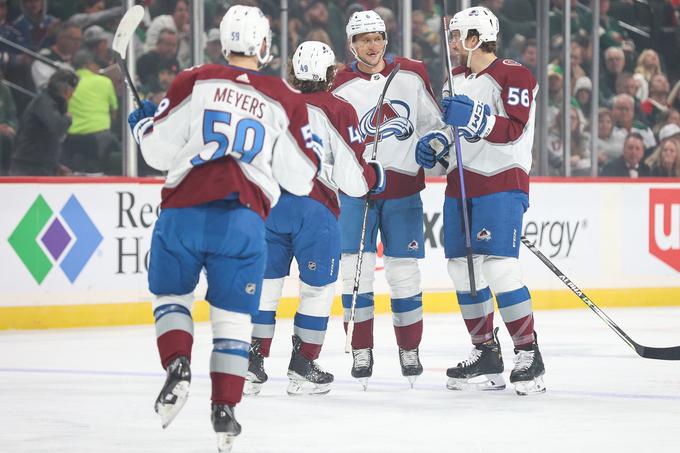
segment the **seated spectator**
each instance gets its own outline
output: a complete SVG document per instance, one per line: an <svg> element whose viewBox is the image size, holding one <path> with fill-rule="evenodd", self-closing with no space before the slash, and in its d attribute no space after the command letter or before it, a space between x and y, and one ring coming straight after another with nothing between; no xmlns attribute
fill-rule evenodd
<svg viewBox="0 0 680 453"><path fill-rule="evenodd" d="M157 91L148 94L148 98L157 105L162 101L171 85L178 73L178 66L170 61L164 60L160 64L157 82Z"/></svg>
<svg viewBox="0 0 680 453"><path fill-rule="evenodd" d="M680 144L676 141L670 138L665 138L657 148L644 162L650 167L651 176L658 177L680 177Z"/></svg>
<svg viewBox="0 0 680 453"><path fill-rule="evenodd" d="M614 125L611 111L606 108L600 108L598 111L598 163L601 166L608 161L612 161L621 156L622 152L622 145L612 134Z"/></svg>
<svg viewBox="0 0 680 453"><path fill-rule="evenodd" d="M537 44L536 39L530 38L525 41L519 60L520 63L529 69L530 69L534 76L537 76L536 68L537 64Z"/></svg>
<svg viewBox="0 0 680 453"><path fill-rule="evenodd" d="M62 162L74 172L93 173L120 174L122 167L120 151L121 147L115 135L111 131L111 118L117 114L118 102L113 85L109 78L99 74L100 67L95 60L94 55L87 50L80 50L73 59L80 81L68 104L68 110L72 118L72 123L68 131L68 136L64 144Z"/></svg>
<svg viewBox="0 0 680 453"><path fill-rule="evenodd" d="M570 107L570 114L571 132L570 136L571 144L570 163L572 176L589 176L591 167L590 154L590 135L584 132L576 107ZM555 176L564 175L564 144L562 138L562 117L561 112L556 117L556 123L550 130L548 134L548 140L549 164L551 168L551 175Z"/></svg>
<svg viewBox="0 0 680 453"><path fill-rule="evenodd" d="M106 68L115 63L111 46L113 35L97 25L93 25L83 31L83 43L85 48L93 54L96 62L102 68Z"/></svg>
<svg viewBox="0 0 680 453"><path fill-rule="evenodd" d="M23 46L27 46L23 40L23 36L10 24L7 22L8 12L8 0L0 0L0 36L8 40ZM22 54L12 47L4 44L0 44L0 63L5 66L16 64L16 59Z"/></svg>
<svg viewBox="0 0 680 453"><path fill-rule="evenodd" d="M107 9L106 4L104 0L85 0L80 3L83 3L83 12L72 15L67 22L77 25L83 30L94 25L103 25L112 20L118 20L124 14L125 10L122 6L111 7Z"/></svg>
<svg viewBox="0 0 680 453"><path fill-rule="evenodd" d="M627 94L619 94L614 97L612 105L612 114L614 122L614 129L612 133L615 139L618 139L622 145L624 141L629 134L634 132L639 134L643 139L645 149L650 153L656 145L656 141L652 130L646 125L634 119L634 101L633 97Z"/></svg>
<svg viewBox="0 0 680 453"><path fill-rule="evenodd" d="M10 176L48 176L65 175L71 172L68 168L60 164L60 158L63 140L71 123L71 118L67 111L67 102L71 97L78 83L78 78L76 74L67 70L58 70L50 78L45 89L40 92L31 102L22 114L17 133L10 168Z"/></svg>
<svg viewBox="0 0 680 453"><path fill-rule="evenodd" d="M388 52L392 54L401 55L402 50L400 37L401 35L401 30L394 13L391 9L383 6L379 6L374 9L377 14L380 15L385 23L387 36L390 37L390 36L395 37L389 43ZM342 43L344 47L346 44Z"/></svg>
<svg viewBox="0 0 680 453"><path fill-rule="evenodd" d="M206 63L215 64L222 64L226 63L225 59L222 52L219 29L215 28L209 30L207 35L204 59Z"/></svg>
<svg viewBox="0 0 680 453"><path fill-rule="evenodd" d="M660 142L665 140L670 139L674 140L680 146L680 126L674 123L668 123L661 128L659 132L659 140Z"/></svg>
<svg viewBox="0 0 680 453"><path fill-rule="evenodd" d="M430 48L434 49L439 47L440 36L437 32L430 29L426 21L425 14L419 10L414 10L412 13L412 20L411 24L413 41L421 45L422 49Z"/></svg>
<svg viewBox="0 0 680 453"><path fill-rule="evenodd" d="M573 92L572 105L577 108L581 124L585 125L590 119L591 114L592 90L592 81L586 76L581 76L575 82Z"/></svg>
<svg viewBox="0 0 680 453"><path fill-rule="evenodd" d="M652 76L661 73L661 67L658 53L652 49L645 49L640 54L634 71L635 75L634 76L639 85L639 90L636 96L639 99L646 99L649 95L648 89Z"/></svg>
<svg viewBox="0 0 680 453"><path fill-rule="evenodd" d="M51 46L54 42L55 28L59 25L60 21L52 15L47 14L47 9L45 4L45 0L21 0L20 4L22 14L13 22L14 28L21 34L23 44L30 49L36 51Z"/></svg>
<svg viewBox="0 0 680 453"><path fill-rule="evenodd" d="M179 70L180 66L176 58L177 46L177 35L172 29L166 29L161 32L156 43L156 49L150 51L140 57L137 62L137 73L142 85L142 91L148 93L154 93L162 90L158 83L158 76L161 67L167 67L167 65L176 65Z"/></svg>
<svg viewBox="0 0 680 453"><path fill-rule="evenodd" d="M667 103L671 106L676 110L680 111L680 80L678 80L673 87L671 91L668 96Z"/></svg>
<svg viewBox="0 0 680 453"><path fill-rule="evenodd" d="M77 52L80 47L82 36L79 26L68 24L59 27L57 32L56 43L50 47L40 51L40 54L58 63L63 63L70 66L73 55ZM31 74L35 87L39 89L43 87L47 82L56 69L40 61L35 60L31 67Z"/></svg>
<svg viewBox="0 0 680 453"><path fill-rule="evenodd" d="M668 80L665 74L660 73L652 76L649 83L649 97L640 102L640 107L644 122L648 125L653 126L658 122L661 113L665 113L669 108L670 106L667 101L670 88Z"/></svg>
<svg viewBox="0 0 680 453"><path fill-rule="evenodd" d="M0 83L0 175L7 175L9 168L9 164L12 151L13 140L16 134L17 122L17 110L10 90L5 84ZM0 71L0 81L2 81L3 76Z"/></svg>
<svg viewBox="0 0 680 453"><path fill-rule="evenodd" d="M571 51L570 55L572 84L572 91L574 91L574 83L578 78L586 76L586 72L583 68L583 49L579 43L575 41L571 41Z"/></svg>
<svg viewBox="0 0 680 453"><path fill-rule="evenodd" d="M646 163L641 161L644 155L645 149L642 135L632 131L626 138L624 142L622 156L606 164L602 170L602 176L613 177L625 177L634 178L650 176L650 170Z"/></svg>
<svg viewBox="0 0 680 453"><path fill-rule="evenodd" d="M600 92L600 104L607 104L609 100L616 94L616 81L618 76L624 71L625 65L625 55L623 51L620 47L608 47L605 52L605 67L603 71L601 71L599 88Z"/></svg>
<svg viewBox="0 0 680 453"><path fill-rule="evenodd" d="M561 67L555 63L548 65L548 125L554 125L556 115L560 112L563 101L563 75Z"/></svg>
<svg viewBox="0 0 680 453"><path fill-rule="evenodd" d="M160 15L154 18L147 31L144 52L147 53L157 49L161 34L166 30L170 30L175 32L177 40L175 56L179 63L181 68L186 68L190 66L191 60L191 45L190 41L191 37L189 7L188 0L168 0L167 5L166 14Z"/></svg>

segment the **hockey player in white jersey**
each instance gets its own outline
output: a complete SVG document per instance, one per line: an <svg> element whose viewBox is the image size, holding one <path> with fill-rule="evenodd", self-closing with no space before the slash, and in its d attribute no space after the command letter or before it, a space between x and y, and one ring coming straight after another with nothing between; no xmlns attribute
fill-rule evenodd
<svg viewBox="0 0 680 453"><path fill-rule="evenodd" d="M158 350L167 378L155 404L164 428L172 421L186 401L191 377L190 366L193 337L192 307L194 290L202 269L206 270L213 337L210 371L212 386L212 423L218 438L218 451L228 451L241 428L234 415L234 408L241 398L247 369L252 327L251 316L257 313L266 262L265 219L280 197L280 186L289 193L303 196L311 191L320 161L312 149L312 135L303 98L280 79L258 74L258 68L269 60L271 37L268 20L257 7L233 6L224 16L220 28L222 47L230 66L206 65L186 70L178 75L157 110L148 102L128 119L147 164L168 174L162 193L162 209L153 231L148 277L150 291L155 295L153 303Z"/></svg>
<svg viewBox="0 0 680 453"><path fill-rule="evenodd" d="M453 94L445 90L443 102L445 122L458 127L470 224L477 294L472 298L467 269L463 223L461 219L461 201L460 180L455 161L440 149L450 150L450 142L430 134L420 139L416 155L418 162L426 168L443 168L436 160L443 158L449 159L444 215L445 255L448 259L448 270L455 286L459 305L474 346L470 358L447 370L449 389L479 388L493 390L505 388L501 351L493 325L494 305L492 291L495 295L501 315L515 346L515 365L509 377L519 395L546 391L543 382L544 366L536 340L530 293L523 282L518 258L523 215L528 206L529 174L532 158L531 152L534 132L535 97L539 87L530 71L513 60L501 60L495 55L498 20L488 8L472 7L457 13L450 22L452 37L451 47L463 64L452 70Z"/></svg>
<svg viewBox="0 0 680 453"><path fill-rule="evenodd" d="M419 137L434 130L451 133L441 119L441 111L434 98L423 62L397 57L385 57L387 42L385 23L375 11L362 11L351 15L346 28L348 42L356 60L340 72L336 78L334 92L351 103L359 116L359 139L364 140L366 148L365 156L370 156L374 141L379 141L377 159L385 168L388 184L384 193L371 197L367 228L366 243L356 304L354 331L352 341L353 362L352 375L364 383L372 375L374 298L373 292L378 230L384 246L385 275L391 290L391 305L402 373L412 384L422 372L418 349L422 336L422 297L418 259L424 258L423 207L419 192L425 187L423 171L415 161L415 147ZM343 302L346 326L349 318L365 200L341 195L342 266ZM387 76L398 63L402 67L393 80L383 103L380 133L376 138L376 98L382 90Z"/></svg>
<svg viewBox="0 0 680 453"><path fill-rule="evenodd" d="M329 46L316 40L300 43L294 54L290 68L289 80L293 86L302 92L307 105L315 142L322 155L322 169L309 196L298 196L284 192L266 222L268 254L259 313L253 317L253 342L245 392L256 395L267 378L264 368L264 357L268 357L274 332L276 311L282 292L284 277L288 275L293 256L298 264L300 279L300 301L294 321L293 349L288 370L289 384L287 390L289 395L329 393L333 375L322 370L316 362L322 348L334 295L334 288L340 265L340 230L338 225L339 207L338 190L353 197L361 197L370 190L373 195L381 192L385 185L384 172L379 162L365 162L363 158L364 144L358 137L358 123L356 113L350 104L334 95L329 90L335 76L335 55Z"/></svg>

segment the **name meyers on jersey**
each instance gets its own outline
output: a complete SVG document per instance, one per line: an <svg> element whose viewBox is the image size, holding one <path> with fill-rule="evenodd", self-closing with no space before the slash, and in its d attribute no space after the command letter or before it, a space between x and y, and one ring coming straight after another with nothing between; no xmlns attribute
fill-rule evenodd
<svg viewBox="0 0 680 453"><path fill-rule="evenodd" d="M215 89L215 93L213 99L214 102L225 102L252 114L260 120L264 115L263 110L266 106L266 104L261 102L256 98L250 95L233 89L228 87Z"/></svg>

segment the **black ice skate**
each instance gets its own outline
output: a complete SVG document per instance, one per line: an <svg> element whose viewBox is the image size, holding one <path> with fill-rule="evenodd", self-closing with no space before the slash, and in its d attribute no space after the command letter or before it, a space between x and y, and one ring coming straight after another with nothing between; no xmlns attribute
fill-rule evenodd
<svg viewBox="0 0 680 453"><path fill-rule="evenodd" d="M241 433L241 427L235 418L234 407L227 405L219 405L213 404L211 410L211 419L215 433L217 434L218 453L223 453L230 452L232 449L234 438Z"/></svg>
<svg viewBox="0 0 680 453"><path fill-rule="evenodd" d="M174 419L186 402L188 397L191 378L191 374L189 360L186 356L179 356L170 363L167 368L167 375L165 383L158 396L155 403L155 410L161 418L162 426L165 429Z"/></svg>
<svg viewBox="0 0 680 453"><path fill-rule="evenodd" d="M244 396L255 396L259 394L262 386L268 379L268 377L264 369L264 358L261 352L261 347L262 339L258 338L252 339L252 341L249 353L249 365L243 392Z"/></svg>
<svg viewBox="0 0 680 453"><path fill-rule="evenodd" d="M516 393L522 396L539 393L545 393L546 389L543 381L543 377L545 370L541 354L538 347L535 334L535 338L530 350L519 350L515 349L515 365L510 375L510 382L514 384Z"/></svg>
<svg viewBox="0 0 680 453"><path fill-rule="evenodd" d="M297 335L293 335L292 339L293 345L293 349L287 375L290 380L287 390L287 393L292 396L297 395L314 395L327 394L330 390L330 384L334 381L334 376L330 373L323 371L315 361L307 359L299 352L303 342Z"/></svg>
<svg viewBox="0 0 680 453"><path fill-rule="evenodd" d="M423 374L423 368L420 362L418 348L407 350L399 348L399 356L402 375L408 379L411 388L413 388L415 381L419 375Z"/></svg>
<svg viewBox="0 0 680 453"><path fill-rule="evenodd" d="M447 370L448 381L447 388L451 390L503 390L506 386L505 381L502 375L504 368L500 345L497 339L497 335L498 327L493 331L493 343L477 345L472 349L470 357L456 366Z"/></svg>
<svg viewBox="0 0 680 453"><path fill-rule="evenodd" d="M372 369L374 362L371 348L364 348L362 349L352 349L353 359L353 364L351 372L352 377L357 378L363 387L364 392L367 388L368 378L372 377Z"/></svg>

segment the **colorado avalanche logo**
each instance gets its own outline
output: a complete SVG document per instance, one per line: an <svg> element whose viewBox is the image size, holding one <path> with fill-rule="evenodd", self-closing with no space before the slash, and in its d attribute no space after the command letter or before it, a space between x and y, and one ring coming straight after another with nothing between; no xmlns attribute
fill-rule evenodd
<svg viewBox="0 0 680 453"><path fill-rule="evenodd" d="M404 141L411 137L414 131L414 125L409 121L410 112L410 108L405 102L396 100L385 100L382 107L382 118L380 128L380 134L378 141L394 136L400 141ZM377 114L377 107L374 107L363 116L359 124L359 128L366 144L372 143L375 139Z"/></svg>

